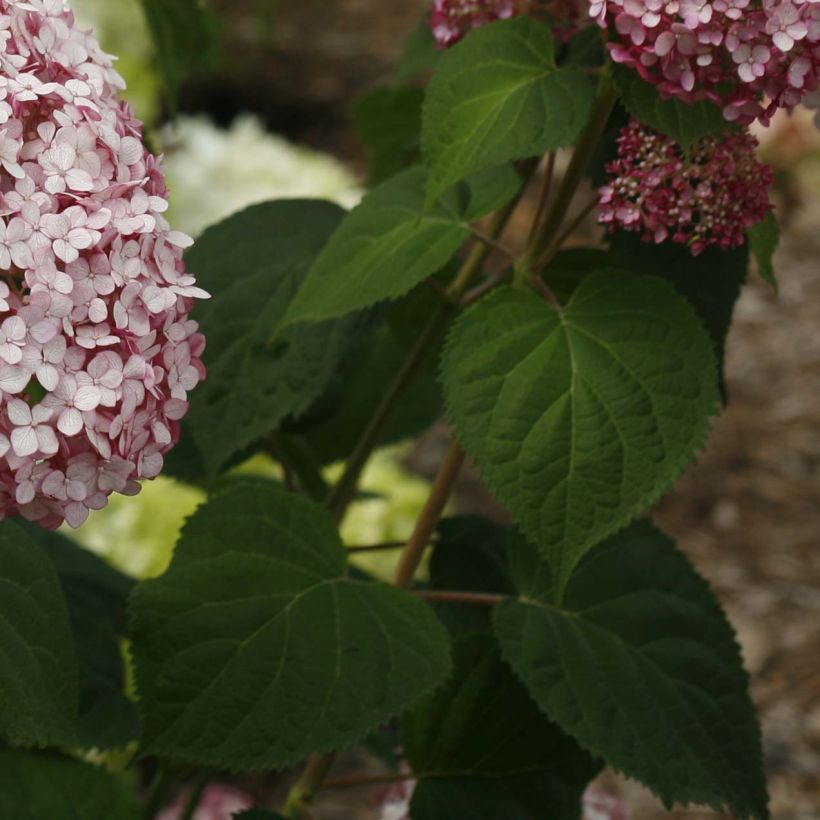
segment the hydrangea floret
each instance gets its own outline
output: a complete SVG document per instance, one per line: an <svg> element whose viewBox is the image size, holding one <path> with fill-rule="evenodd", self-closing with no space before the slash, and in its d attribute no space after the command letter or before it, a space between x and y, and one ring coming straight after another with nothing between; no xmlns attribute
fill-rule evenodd
<svg viewBox="0 0 820 820"><path fill-rule="evenodd" d="M721 106L728 120L748 125L757 119L766 125L778 108L792 109L820 87L820 4L811 0L590 0L590 15L610 31L609 49L613 60L631 67L665 96L692 102L708 99Z"/></svg>
<svg viewBox="0 0 820 820"><path fill-rule="evenodd" d="M82 524L91 509L103 508L112 492L137 493L139 480L157 477L163 466L163 457L179 437L179 422L188 410L188 394L205 375L200 358L206 342L188 315L194 299L207 296L186 271L181 256L192 240L171 228L163 215L167 208L167 191L159 162L143 145L141 124L119 94L125 84L90 33L79 30L62 0L0 1L0 381L0 518L20 514L47 527Z"/></svg>
<svg viewBox="0 0 820 820"><path fill-rule="evenodd" d="M519 13L519 0L434 0L431 22L432 31L439 46L445 48L455 44L472 30L497 20L510 18Z"/></svg>

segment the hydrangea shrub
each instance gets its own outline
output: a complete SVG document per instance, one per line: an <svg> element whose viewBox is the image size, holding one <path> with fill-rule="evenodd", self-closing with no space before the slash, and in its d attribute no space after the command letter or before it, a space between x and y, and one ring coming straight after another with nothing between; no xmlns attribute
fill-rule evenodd
<svg viewBox="0 0 820 820"><path fill-rule="evenodd" d="M436 0L409 45L393 82L367 96L356 113L373 184L354 208L307 198L257 203L206 230L194 246L164 218L168 203L161 163L146 148L111 61L60 0L0 1L0 581L0 736L0 817L130 819L214 814L224 794L245 819L322 817L322 791L368 787L375 809L393 820L627 818L630 808L592 782L606 765L644 784L668 806L698 804L746 818L768 818L761 737L737 640L717 598L680 549L650 522L651 510L700 452L724 400L723 349L734 305L752 261L771 283L779 227L768 196L774 175L759 159L748 126L818 97L818 4L793 0ZM130 493L161 472L199 487L208 498L187 521L165 574L136 583L76 546L54 528L79 524L113 492ZM400 543L345 543L343 521L363 496L362 472L378 449L417 438L438 422L449 440L410 538ZM195 0L145 1L171 94L184 79L186 59L210 27ZM453 516L449 502L467 460L506 515ZM334 770L337 754L367 748L374 770L350 776ZM260 454L277 462L279 481L236 468ZM578 246L575 228L594 213L599 241ZM388 580L367 573L360 553L379 553ZM288 771L288 792L266 785Z"/></svg>

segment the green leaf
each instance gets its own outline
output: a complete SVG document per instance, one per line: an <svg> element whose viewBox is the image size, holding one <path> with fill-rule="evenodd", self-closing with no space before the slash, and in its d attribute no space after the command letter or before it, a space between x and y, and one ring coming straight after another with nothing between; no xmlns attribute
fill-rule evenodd
<svg viewBox="0 0 820 820"><path fill-rule="evenodd" d="M773 257L780 240L780 230L778 220L774 212L770 211L763 220L751 228L747 233L749 247L757 263L759 274L777 291L778 287L773 264Z"/></svg>
<svg viewBox="0 0 820 820"><path fill-rule="evenodd" d="M466 222L476 219L513 198L521 184L516 177L513 186L509 168L499 169L495 175L496 185L488 184L488 177L481 176L475 191L465 184L450 190L428 209L424 209L426 174L423 168L417 167L404 172L379 186L367 195L361 204L347 215L312 267L281 323L283 327L300 322L313 322L340 316L385 300L403 296L421 281L442 269L470 235Z"/></svg>
<svg viewBox="0 0 820 820"><path fill-rule="evenodd" d="M36 542L15 522L7 520L0 523L0 734L7 738L33 744L69 746L76 741L77 705L77 662L65 600L53 565Z"/></svg>
<svg viewBox="0 0 820 820"><path fill-rule="evenodd" d="M540 559L535 548L520 540L510 552L522 600L502 602L495 610L495 629L504 655L544 712L589 751L602 756L617 769L647 785L667 803L697 803L731 811L736 817L768 817L765 782L762 774L760 738L746 676L732 630L709 587L668 538L641 521L590 553L572 578L560 607L554 604L555 596L549 565Z"/></svg>
<svg viewBox="0 0 820 820"><path fill-rule="evenodd" d="M122 748L139 735L139 724L136 706L125 696L126 672L122 644L127 635L127 600L134 584L133 580L119 573L97 556L79 547L61 534L43 530L35 525L26 524L26 529L48 554L57 572L67 604L73 638L79 661L79 724L77 742L83 748L111 749Z"/></svg>
<svg viewBox="0 0 820 820"><path fill-rule="evenodd" d="M262 809L257 809L255 808L232 815L234 820L285 820L282 815Z"/></svg>
<svg viewBox="0 0 820 820"><path fill-rule="evenodd" d="M297 415L306 410L328 385L355 329L355 318L297 329L282 334L272 346L267 343L316 256L345 214L340 207L321 201L293 200L272 202L251 207L206 231L185 259L190 269L197 273L198 283L212 294L212 300L199 304L194 314L208 340L204 358L209 377L191 396L191 410L183 425L183 455L169 460L170 473L190 479L191 468L185 470L185 452L195 471L198 461L211 480L233 459L271 431L287 415Z"/></svg>
<svg viewBox="0 0 820 820"><path fill-rule="evenodd" d="M733 126L725 119L719 106L709 101L686 103L679 100L662 98L654 86L640 78L636 72L629 67L615 65L614 72L616 83L621 93L621 101L629 113L644 124L672 138L687 150L706 136L730 130Z"/></svg>
<svg viewBox="0 0 820 820"><path fill-rule="evenodd" d="M423 700L402 722L402 736L408 759L422 783L412 805L411 816L416 820L443 816L436 807L445 793L450 801L448 817L473 817L477 800L493 795L504 796L504 810L494 815L480 812L479 816L542 820L547 806L551 820L577 820L580 816L580 800L585 787L601 767L555 725L544 718L522 684L501 659L497 645L488 631L461 636L454 645L454 673L445 686Z"/></svg>
<svg viewBox="0 0 820 820"><path fill-rule="evenodd" d="M711 247L695 258L686 247L672 242L666 242L656 245L644 242L635 234L620 231L611 238L612 264L640 274L655 276L669 281L690 302L711 336L718 361L722 385L722 378L725 344L735 305L747 276L748 264L748 248L744 247L726 251Z"/></svg>
<svg viewBox="0 0 820 820"><path fill-rule="evenodd" d="M592 81L578 67L557 68L555 64L553 38L548 25L524 16L482 27L446 53L428 90L423 110L422 148L431 169L427 197L431 200L458 181L479 170L544 153L573 143L586 123L593 99Z"/></svg>
<svg viewBox="0 0 820 820"><path fill-rule="evenodd" d="M234 770L262 770L288 767L314 753L340 749L355 743L383 722L405 710L445 678L450 669L448 637L428 606L404 591L379 583L356 581L346 575L346 554L333 521L322 508L307 499L260 485L246 485L218 494L191 518L184 529L170 569L163 578L139 584L132 599L135 663L144 712L145 753Z"/></svg>
<svg viewBox="0 0 820 820"><path fill-rule="evenodd" d="M438 48L429 23L429 14L425 14L408 40L396 71L394 82L400 84L434 68L438 64L443 52Z"/></svg>
<svg viewBox="0 0 820 820"><path fill-rule="evenodd" d="M552 562L562 588L584 553L654 503L674 482L705 441L718 398L714 356L710 340L688 304L671 286L655 278L610 271L588 275L561 313L532 291L499 289L462 315L455 325L444 350L442 374L448 411L460 438L492 490Z"/></svg>
<svg viewBox="0 0 820 820"><path fill-rule="evenodd" d="M421 287L395 305L371 333L363 333L340 364L331 384L320 399L294 423L285 424L285 430L303 439L318 460L323 464L344 460L350 455L414 345L421 327L440 303L440 297L425 286ZM439 353L443 338L432 344L403 400L391 416L378 442L380 447L419 435L442 415L443 403L437 376Z"/></svg>
<svg viewBox="0 0 820 820"><path fill-rule="evenodd" d="M377 185L417 161L420 149L421 109L424 93L423 89L412 87L377 89L366 94L357 104L354 110L354 126L365 147L369 186Z"/></svg>
<svg viewBox="0 0 820 820"><path fill-rule="evenodd" d="M45 753L30 753L18 750L0 749L0 817L16 820L90 820L98 818L108 820L138 820L139 815L132 791L121 781L101 768L73 759Z"/></svg>
<svg viewBox="0 0 820 820"><path fill-rule="evenodd" d="M214 25L199 0L142 0L144 11L150 28L165 81L171 100L175 103L182 83L211 56L214 36Z"/></svg>

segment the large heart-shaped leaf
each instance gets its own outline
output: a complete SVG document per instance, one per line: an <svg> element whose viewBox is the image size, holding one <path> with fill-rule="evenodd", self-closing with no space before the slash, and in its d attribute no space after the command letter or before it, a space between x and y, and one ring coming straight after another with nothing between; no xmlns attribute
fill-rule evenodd
<svg viewBox="0 0 820 820"><path fill-rule="evenodd" d="M391 717L402 712L444 679L450 667L447 635L427 605L405 592L380 583L355 581L346 574L346 553L331 518L315 503L259 483L245 482L216 496L187 522L168 573L138 586L133 599L135 661L144 710L145 748L147 752L196 763L247 771L291 766L310 754L348 746Z"/></svg>
<svg viewBox="0 0 820 820"><path fill-rule="evenodd" d="M53 565L37 543L16 523L7 519L0 524L0 735L29 743L68 746L75 742L78 704L77 661L65 599Z"/></svg>
<svg viewBox="0 0 820 820"><path fill-rule="evenodd" d="M593 98L593 84L583 71L575 67L557 68L555 62L553 36L548 25L523 16L512 20L497 22L477 30L445 54L428 89L423 110L422 150L431 168L427 194L431 200L456 182L477 171L511 161L539 155L570 144L579 136L588 118Z"/></svg>
<svg viewBox="0 0 820 820"><path fill-rule="evenodd" d="M512 545L509 555L522 599L502 602L494 612L495 630L506 658L545 713L593 754L604 756L612 765L647 785L667 803L698 803L732 811L738 817L767 818L766 784L762 775L760 738L746 676L732 630L708 586L668 538L641 521L590 553L573 576L560 605L556 605L552 573L535 548L522 540Z"/></svg>
<svg viewBox="0 0 820 820"><path fill-rule="evenodd" d="M496 291L459 318L446 345L442 372L448 411L463 444L477 464L489 486L552 562L561 588L584 553L650 505L672 484L704 442L718 399L715 358L709 337L684 298L660 280L612 271L592 274L579 285L567 306L559 311L534 292L507 288Z"/></svg>

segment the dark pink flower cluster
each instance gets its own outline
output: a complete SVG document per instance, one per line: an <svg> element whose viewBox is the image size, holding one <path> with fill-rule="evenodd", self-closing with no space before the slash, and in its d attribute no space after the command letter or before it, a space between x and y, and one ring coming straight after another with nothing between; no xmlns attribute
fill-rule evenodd
<svg viewBox="0 0 820 820"><path fill-rule="evenodd" d="M431 20L431 28L438 44L442 49L451 46L460 40L472 30L497 20L511 18L519 13L519 0L435 0Z"/></svg>
<svg viewBox="0 0 820 820"><path fill-rule="evenodd" d="M610 54L615 61L631 66L646 80L657 86L662 95L692 102L707 99L719 104L728 120L748 124L757 119L766 125L777 108L792 109L809 94L820 88L820 3L815 0L590 0L590 14L611 31Z"/></svg>
<svg viewBox="0 0 820 820"><path fill-rule="evenodd" d="M200 359L205 341L188 315L194 298L207 296L184 269L181 251L191 240L171 230L162 213L167 209L167 191L158 161L143 147L140 123L117 94L125 85L92 35L77 29L62 0L0 0L0 518L21 514L48 527L82 524L90 510L104 507L111 492L137 492L137 479L156 477L163 466L163 456L179 436L179 422L188 409L187 395L205 375Z"/></svg>
<svg viewBox="0 0 820 820"><path fill-rule="evenodd" d="M726 249L744 244L746 231L765 217L770 208L768 193L773 181L772 170L755 159L757 140L747 133L705 138L686 154L675 141L632 120L618 138L618 158L606 167L610 182L600 190L599 220L613 230L641 231L645 240L660 243L667 239L687 245L695 256L711 245Z"/></svg>

